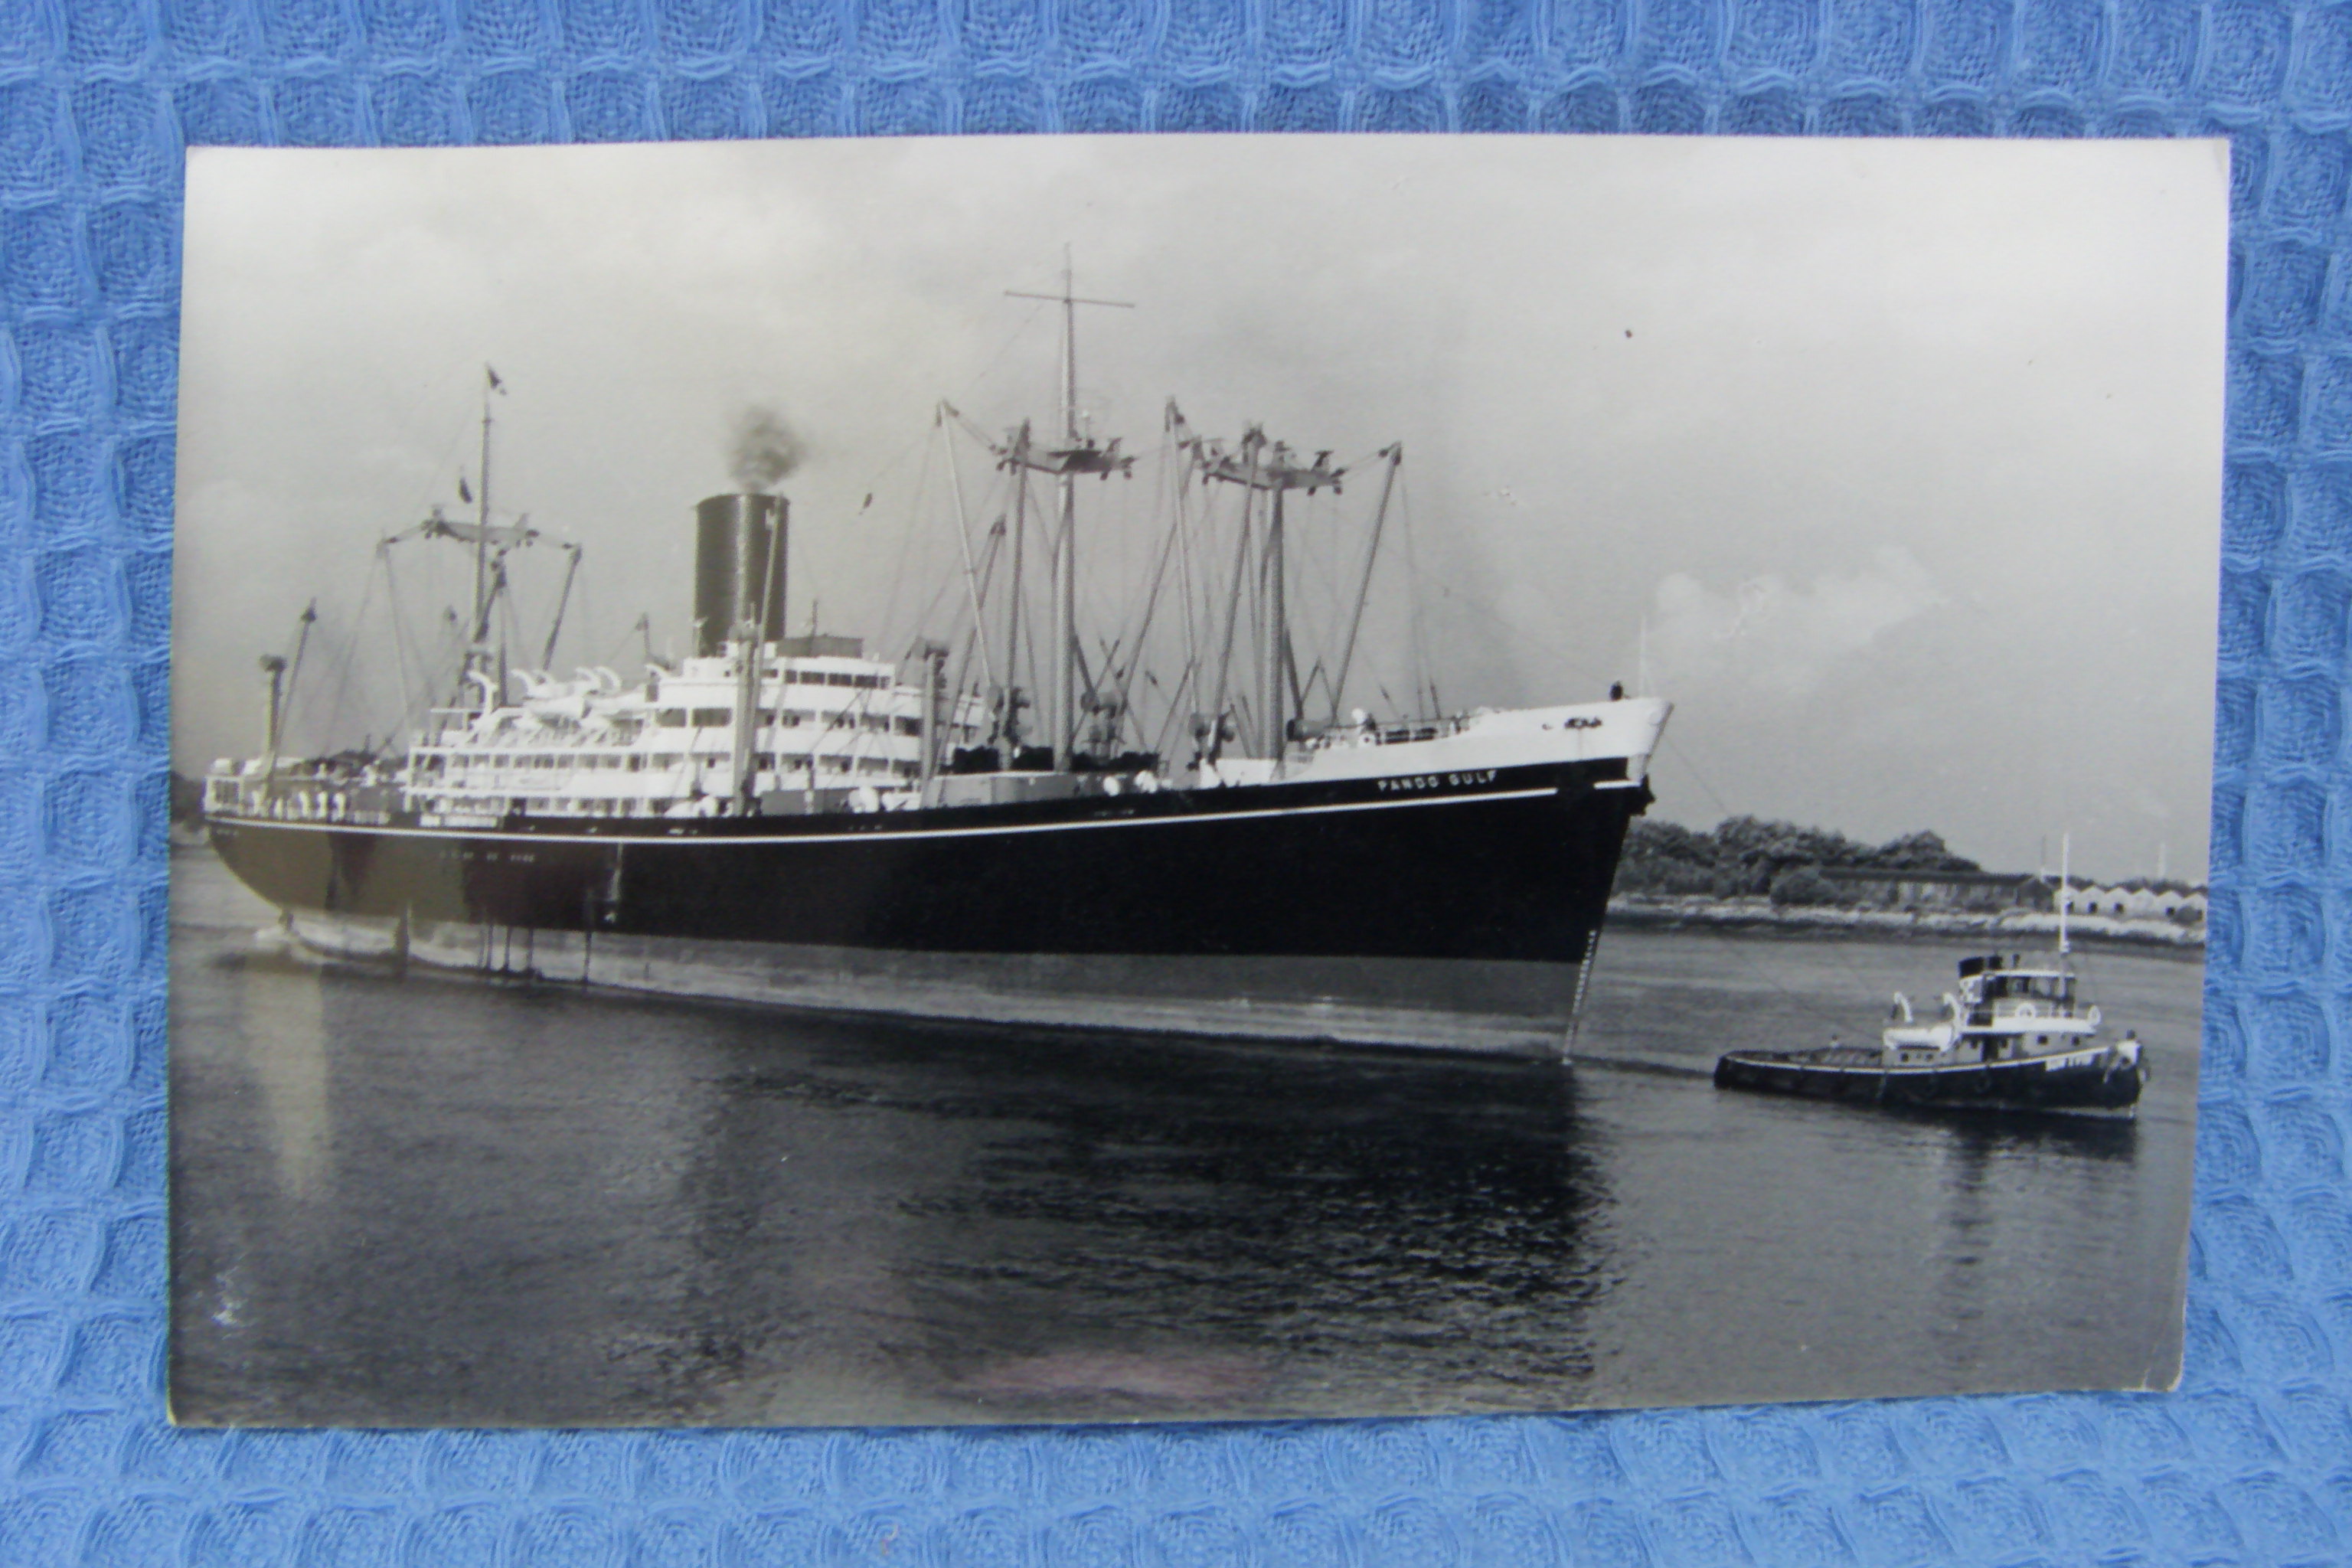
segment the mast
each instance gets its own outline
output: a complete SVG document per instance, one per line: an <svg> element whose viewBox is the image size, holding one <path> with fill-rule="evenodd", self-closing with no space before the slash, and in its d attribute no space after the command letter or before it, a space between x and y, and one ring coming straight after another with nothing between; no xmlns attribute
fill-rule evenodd
<svg viewBox="0 0 2352 1568"><path fill-rule="evenodd" d="M1255 485L1247 485L1243 491L1236 546L1226 609L1225 628L1220 649L1217 683L1210 717L1211 728L1206 752L1212 761L1222 758L1229 686L1251 542L1252 509L1255 493Z"/></svg>
<svg viewBox="0 0 2352 1568"><path fill-rule="evenodd" d="M490 448L491 412L487 386L484 393L480 435L479 485L477 500L478 512L474 563L473 608L469 630L468 669L474 667L486 635L487 605L486 602L487 573L488 505L490 479L488 466Z"/></svg>
<svg viewBox="0 0 2352 1568"><path fill-rule="evenodd" d="M488 552L492 416L489 381L486 381L483 395L478 474L477 535L475 542L473 615L467 661L469 670L479 667L488 636ZM495 700L485 697L485 711Z"/></svg>
<svg viewBox="0 0 2352 1568"><path fill-rule="evenodd" d="M1055 655L1053 668L1048 735L1053 752L1053 767L1057 771L1069 771L1074 750L1076 645L1075 621L1075 489L1073 477L1066 470L1058 479L1058 510L1050 581L1054 596L1052 637Z"/></svg>
<svg viewBox="0 0 2352 1568"><path fill-rule="evenodd" d="M1003 762L1009 767L1017 764L1023 731L1019 716L1018 662L1022 613L1022 582L1024 553L1028 487L1026 467L1031 443L1029 426L1025 420L1013 439L1019 465L1014 471L1014 509L1012 541L1012 571L1007 599L1006 671L1001 724L1006 751Z"/></svg>
<svg viewBox="0 0 2352 1568"><path fill-rule="evenodd" d="M2062 858L2061 885L2058 902L2059 913L2058 951L2062 959L2069 953L2068 916L2071 902L2070 878L2071 832L2062 833Z"/></svg>
<svg viewBox="0 0 2352 1568"><path fill-rule="evenodd" d="M1390 502L1402 457L1402 442L1392 444L1382 455L1388 460L1356 604L1338 675L1331 688L1331 721L1335 725L1339 718L1339 709L1370 589Z"/></svg>
<svg viewBox="0 0 2352 1568"><path fill-rule="evenodd" d="M1265 704L1265 757L1281 758L1288 730L1283 688L1287 640L1286 604L1284 551L1285 497L1283 489L1277 487L1272 498L1266 544L1268 602Z"/></svg>
<svg viewBox="0 0 2352 1568"><path fill-rule="evenodd" d="M1238 456L1217 448L1202 457L1204 477L1244 486L1242 548L1246 557L1251 497L1261 490L1272 493L1260 569L1265 595L1265 640L1260 675L1263 700L1257 725L1264 757L1278 763L1297 703L1296 690L1285 691L1290 663L1283 538L1285 495L1294 489L1312 493L1326 487L1339 492L1346 469L1330 466L1331 451L1318 452L1310 463L1301 463L1286 444L1267 441L1261 427L1253 426L1244 432ZM1233 620L1229 617L1226 642L1228 658L1233 640ZM1236 606L1243 563L1236 562ZM1221 671L1219 708L1223 706L1223 676Z"/></svg>
<svg viewBox="0 0 2352 1568"><path fill-rule="evenodd" d="M946 662L950 649L944 644L926 639L919 643L916 651L923 679L922 705L919 718L921 754L919 775L922 804L933 804L932 787L939 770L941 732L940 701L945 685Z"/></svg>
<svg viewBox="0 0 2352 1568"><path fill-rule="evenodd" d="M310 632L318 618L315 598L310 602L298 620L298 634L292 657L286 672L284 699L280 715L291 706L296 692Z"/></svg>
<svg viewBox="0 0 2352 1568"><path fill-rule="evenodd" d="M541 663L542 669L552 670L556 647L572 585L582 559L583 547L576 543L562 545L569 553L569 561L555 612L551 620Z"/></svg>
<svg viewBox="0 0 2352 1568"><path fill-rule="evenodd" d="M479 468L475 543L473 617L460 686L470 684L464 678L478 670L491 675L493 668L488 647L491 609L499 584L489 554L492 437L492 394L503 394L503 382L486 363L480 436ZM494 668L497 685L483 700L485 713L496 704L506 689L503 652Z"/></svg>
<svg viewBox="0 0 2352 1568"><path fill-rule="evenodd" d="M1048 733L1056 771L1068 771L1075 758L1079 654L1075 619L1076 533L1075 479L1082 472L1106 477L1112 471L1129 472L1133 458L1118 458L1116 440L1107 448L1097 448L1079 432L1076 401L1076 308L1081 304L1133 309L1133 302L1076 298L1068 247L1066 244L1061 292L1053 296L1008 289L1007 296L1060 302L1063 308L1061 396L1065 447L1040 462L1024 453L1019 466L1041 468L1059 479L1058 518L1050 548L1054 649Z"/></svg>
<svg viewBox="0 0 2352 1568"><path fill-rule="evenodd" d="M1068 771L1072 768L1076 738L1076 637L1075 619L1075 473L1066 465L1058 479L1058 513L1053 565L1055 666L1049 733L1055 770ZM1063 308L1062 421L1066 449L1078 447L1075 339L1076 304L1069 247L1066 244L1061 300Z"/></svg>

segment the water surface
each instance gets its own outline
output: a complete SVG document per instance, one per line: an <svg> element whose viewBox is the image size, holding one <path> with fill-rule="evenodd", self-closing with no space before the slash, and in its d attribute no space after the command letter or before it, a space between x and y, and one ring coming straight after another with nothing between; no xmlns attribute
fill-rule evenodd
<svg viewBox="0 0 2352 1568"><path fill-rule="evenodd" d="M173 1410L180 1421L239 1425L799 1424L1332 1415L2165 1384L2178 1368L2200 969L2174 956L2086 955L2082 965L2111 1019L2145 1038L2157 1072L2137 1122L1916 1116L1716 1091L1706 1075L1721 1049L1874 1038L1892 989L1932 1003L1959 955L1940 943L1612 931L1604 941L1573 1068L1241 1045L1183 1044L847 1021L541 987L317 969L256 944L270 915L204 852L173 864Z"/></svg>

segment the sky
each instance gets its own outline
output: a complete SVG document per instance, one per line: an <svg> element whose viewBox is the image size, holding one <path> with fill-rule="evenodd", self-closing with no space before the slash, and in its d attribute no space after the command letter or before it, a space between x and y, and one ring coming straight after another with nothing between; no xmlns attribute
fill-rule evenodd
<svg viewBox="0 0 2352 1568"><path fill-rule="evenodd" d="M1162 412L1172 396L1196 432L1233 439L1246 425L1353 467L1344 494L1293 503L1293 584L1302 639L1337 643L1376 508L1380 448L1405 451L1350 702L1398 713L1433 679L1446 708L1591 700L1615 679L1677 704L1654 776L1658 816L1702 826L1739 813L1790 819L1874 842L1926 827L1992 868L2054 867L2062 835L2090 876L2203 875L2209 816L2226 264L2225 144L1769 139L1141 136L851 140L512 149L191 150L182 326L173 758L184 771L258 749L261 653L292 651L298 616L317 602L289 743L330 747L383 734L429 665L436 618L465 598L469 564L443 546L395 546L389 589L376 545L478 481L486 364L497 368L492 508L583 549L555 665L639 668L638 615L657 654L688 639L694 501L730 489L730 437L750 409L775 411L797 436L789 616L897 655L919 634L958 636L955 481L980 528L1004 502L985 453L940 419L942 400L984 434L1056 418L1059 310L1006 291L1054 292L1066 255L1080 295L1132 303L1079 312L1079 408L1089 430L1143 456L1134 478L1082 487L1082 617L1097 644L1132 624L1163 539ZM562 559L550 551L516 589L535 643L556 600Z"/></svg>

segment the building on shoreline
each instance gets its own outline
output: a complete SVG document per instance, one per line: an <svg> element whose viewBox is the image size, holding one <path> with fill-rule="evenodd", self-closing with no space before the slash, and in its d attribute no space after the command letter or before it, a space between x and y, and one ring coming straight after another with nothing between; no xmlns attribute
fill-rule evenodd
<svg viewBox="0 0 2352 1568"><path fill-rule="evenodd" d="M1837 902L1852 908L1991 913L2018 910L2054 914L2060 895L2059 878L2050 874L1819 868L1813 873L1838 893ZM2071 884L2067 890L2070 914L2123 919L2168 919L2191 925L2204 921L2208 899L2203 889L2189 883L2136 879L2110 885L2085 881Z"/></svg>
<svg viewBox="0 0 2352 1568"><path fill-rule="evenodd" d="M1822 868L1814 873L1837 891L1839 902L1848 907L1993 912L2010 910L2055 910L2056 879L2024 874L1972 871Z"/></svg>
<svg viewBox="0 0 2352 1568"><path fill-rule="evenodd" d="M2125 919L2169 919L2184 923L2201 923L2206 917L2208 899L2203 887L2179 881L2134 879L2108 886L2084 882L2071 889L2070 912Z"/></svg>

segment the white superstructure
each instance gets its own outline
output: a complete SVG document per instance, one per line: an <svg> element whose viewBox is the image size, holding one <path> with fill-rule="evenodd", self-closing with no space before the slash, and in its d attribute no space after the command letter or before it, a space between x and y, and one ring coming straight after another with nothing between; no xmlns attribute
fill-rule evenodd
<svg viewBox="0 0 2352 1568"><path fill-rule="evenodd" d="M514 808L534 815L628 816L716 814L731 796L738 681L732 657L687 658L675 674L655 673L644 685L625 688L609 669L584 670L570 682L527 676L524 700L479 713L436 713L443 728L412 750L404 784L407 807L427 816L502 815ZM771 643L762 648L761 679L752 705L751 788L759 797L837 790L873 791L876 808L913 803L924 771L925 703L920 687L901 684L896 665L851 655L788 657ZM982 719L977 700L968 698L935 743L969 744Z"/></svg>
<svg viewBox="0 0 2352 1568"><path fill-rule="evenodd" d="M533 671L510 676L521 697L472 710L436 710L427 734L409 750L405 767L370 768L364 780L320 761L215 768L208 780L208 809L343 817L363 805L394 805L430 826L488 824L516 813L537 816L633 817L718 815L733 797L739 673L733 654L684 659L675 673L654 668L643 683L629 687L610 668L582 669L569 681ZM751 792L768 813L811 807L890 809L917 805L925 771L925 695L893 663L865 658L854 638L824 637L812 654L772 642L761 647L749 760ZM972 742L984 717L977 698L965 697L950 716L944 698L932 716L934 756Z"/></svg>

